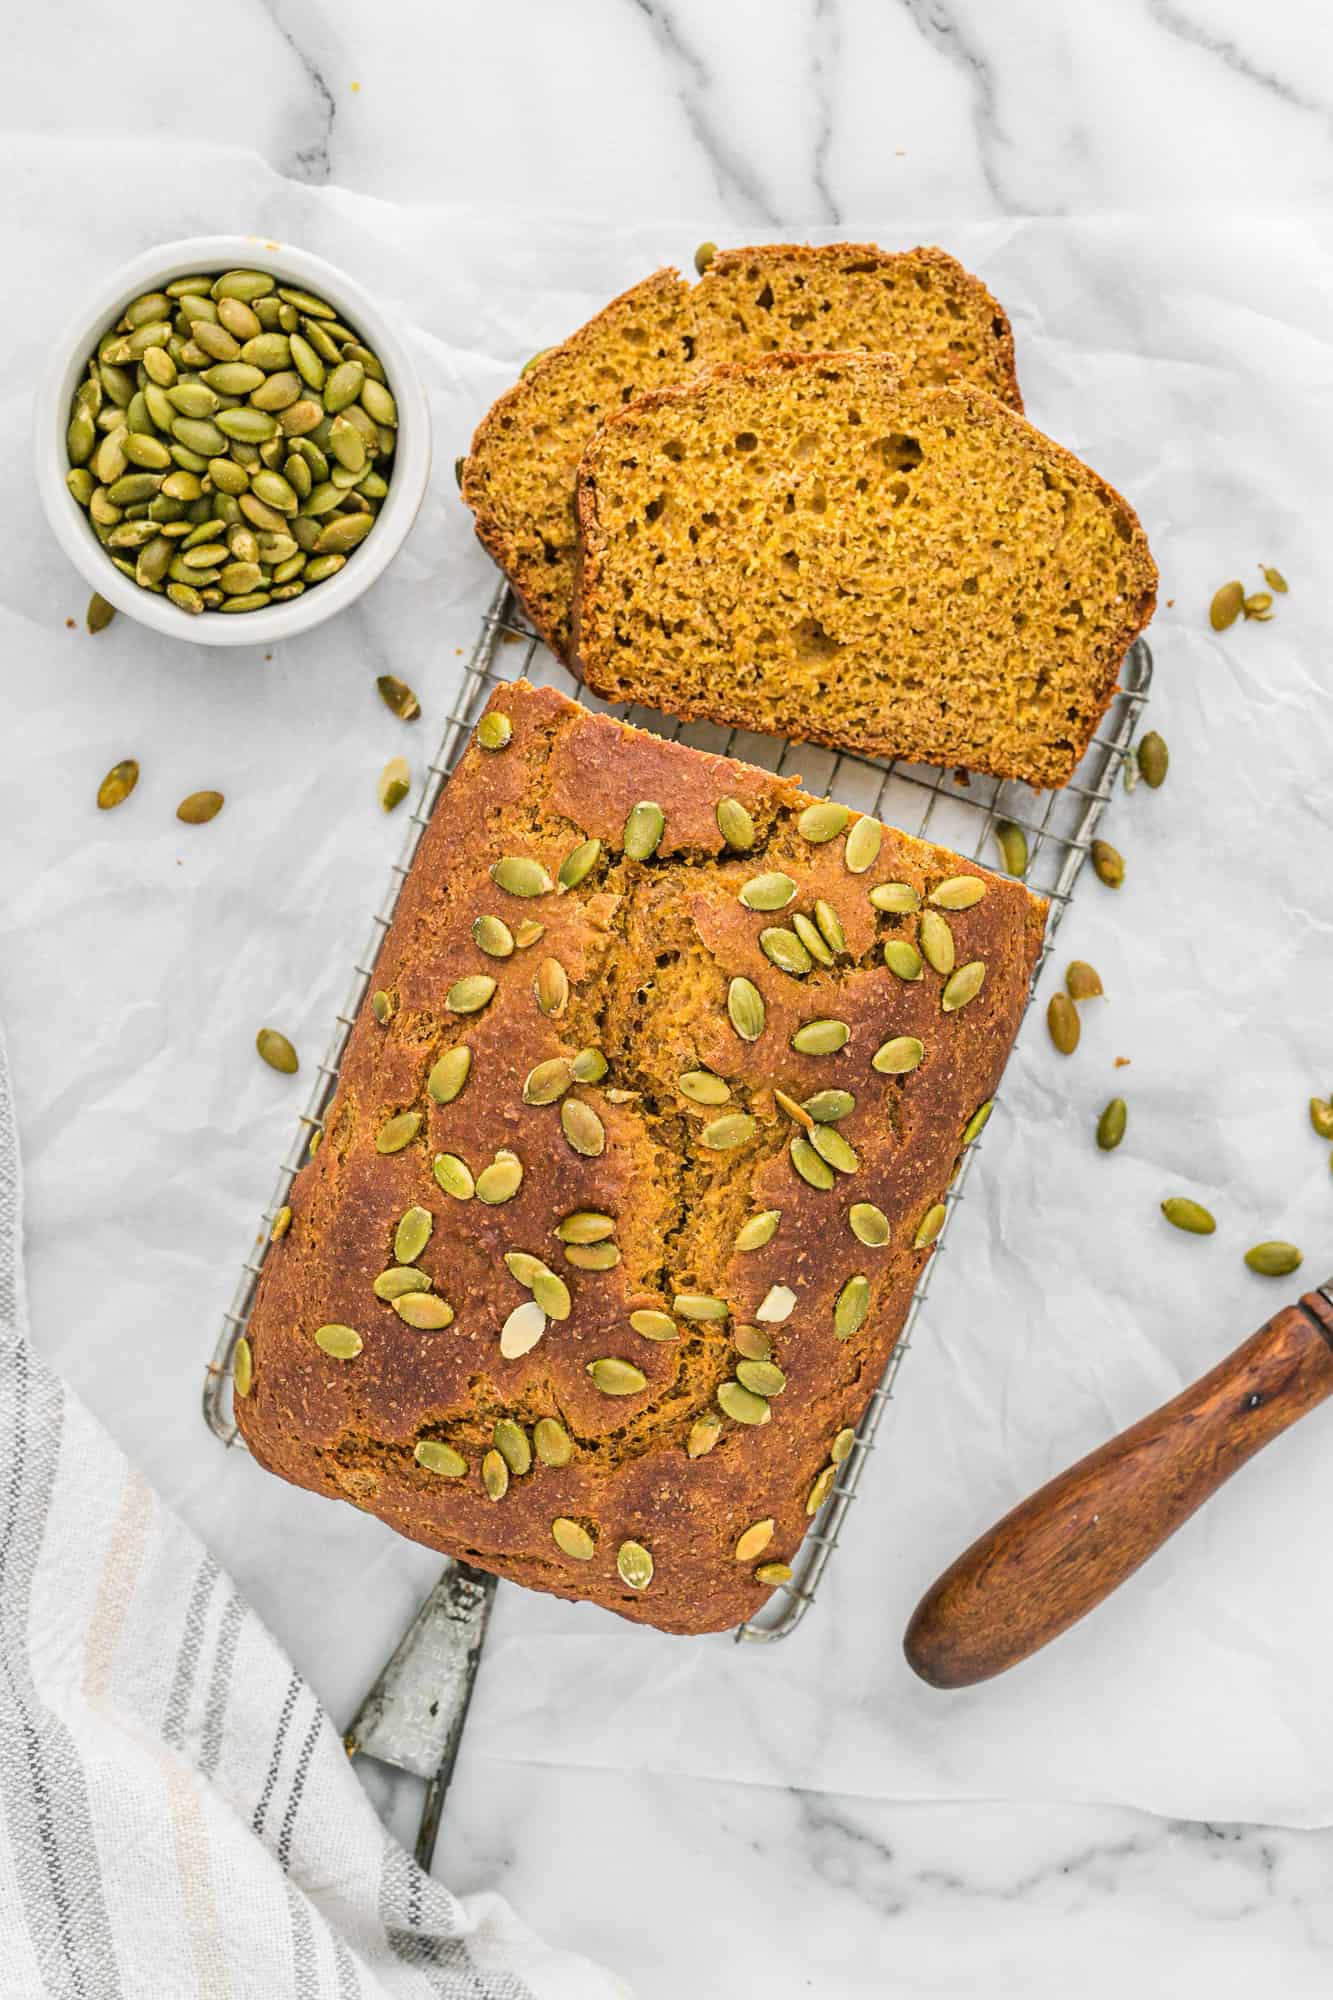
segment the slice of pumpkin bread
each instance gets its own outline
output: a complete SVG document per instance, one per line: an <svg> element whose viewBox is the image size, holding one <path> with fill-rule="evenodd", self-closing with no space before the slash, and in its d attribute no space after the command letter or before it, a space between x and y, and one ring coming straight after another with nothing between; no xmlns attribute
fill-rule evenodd
<svg viewBox="0 0 1333 2000"><path fill-rule="evenodd" d="M1111 699L1125 651L1153 612L1157 574L1141 525L1127 503L1096 474L995 399L969 387L922 388L902 381L889 357L778 355L754 364L722 366L689 384L651 392L602 428L583 459L577 498L582 547L575 630L577 661L590 687L605 697L873 754L968 768L1049 787L1069 781Z"/></svg>
<svg viewBox="0 0 1333 2000"><path fill-rule="evenodd" d="M890 254L871 245L781 245L721 252L694 288L668 267L617 298L569 338L534 359L516 385L498 399L478 428L462 474L463 498L474 513L478 537L509 577L538 630L560 657L567 657L576 549L573 497L578 461L597 427L644 391L686 379L704 364L756 358L770 351L874 350L895 353L905 377L932 385L959 375L1020 408L1008 319L987 289L944 252L931 247Z"/></svg>

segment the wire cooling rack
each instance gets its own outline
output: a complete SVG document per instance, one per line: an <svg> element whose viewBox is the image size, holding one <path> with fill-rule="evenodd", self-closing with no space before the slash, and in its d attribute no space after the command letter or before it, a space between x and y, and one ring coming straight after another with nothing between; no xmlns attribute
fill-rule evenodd
<svg viewBox="0 0 1333 2000"><path fill-rule="evenodd" d="M1070 785L1040 794L1024 784L836 752L710 724L683 724L652 711L605 703L559 664L541 642L502 583L486 612L443 738L413 809L405 843L355 969L351 987L254 1243L247 1255L209 1367L203 1399L205 1420L224 1444L240 1443L231 1403L231 1365L236 1343L246 1329L272 1226L335 1091L343 1053L415 852L451 771L494 687L521 677L558 687L597 712L612 713L669 738L744 759L774 772L798 769L808 790L831 795L910 834L931 840L992 867L1001 866L995 828L1006 820L1022 828L1029 844L1028 886L1050 900L1050 916L1032 984L1038 979L1115 785L1125 765L1153 676L1151 654L1142 639L1130 650L1111 709ZM899 1341L859 1425L855 1444L820 1515L801 1545L790 1581L778 1587L759 1614L736 1629L737 1640L771 1643L794 1630L811 1606L872 1451L927 1296L932 1273L982 1140L969 1146L947 1199L946 1221L913 1296Z"/></svg>

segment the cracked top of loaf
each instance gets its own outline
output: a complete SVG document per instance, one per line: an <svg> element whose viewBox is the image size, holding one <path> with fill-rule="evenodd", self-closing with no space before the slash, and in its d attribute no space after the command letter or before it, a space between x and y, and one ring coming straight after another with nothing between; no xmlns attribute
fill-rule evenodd
<svg viewBox="0 0 1333 2000"><path fill-rule="evenodd" d="M238 1371L237 1418L256 1458L289 1480L372 1511L404 1534L505 1576L681 1633L725 1628L754 1613L784 1576L893 1348L967 1133L993 1092L1023 1010L1046 907L1019 884L806 793L797 781L650 736L522 681L497 690L425 833L349 1043L319 1149L294 1180L287 1230L268 1252Z"/></svg>

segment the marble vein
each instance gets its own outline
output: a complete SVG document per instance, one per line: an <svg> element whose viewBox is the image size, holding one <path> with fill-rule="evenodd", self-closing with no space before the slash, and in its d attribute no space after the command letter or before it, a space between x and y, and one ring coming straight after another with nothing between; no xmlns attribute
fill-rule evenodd
<svg viewBox="0 0 1333 2000"><path fill-rule="evenodd" d="M677 96L690 131L710 163L720 196L735 195L747 205L757 219L774 228L781 227L780 217L752 168L742 155L724 140L718 120L705 101L716 82L707 60L689 43L673 13L655 0L630 0L636 12L644 19L663 58L677 81Z"/></svg>
<svg viewBox="0 0 1333 2000"><path fill-rule="evenodd" d="M1019 202L1008 193L1001 174L998 155L1010 142L1001 122L998 91L992 64L973 33L974 10L946 5L943 0L900 0L906 14L923 41L962 73L970 86L974 102L973 121L977 155L984 182L998 208L1007 215L1020 212L1054 214L1063 212L1058 204L1047 202Z"/></svg>
<svg viewBox="0 0 1333 2000"><path fill-rule="evenodd" d="M331 154L332 135L337 113L334 96L317 63L281 18L281 0L263 0L264 11L279 35L299 63L309 86L308 111L314 122L314 134L303 143L295 146L278 162L278 169L286 178L312 185L327 185L332 177Z"/></svg>
<svg viewBox="0 0 1333 2000"><path fill-rule="evenodd" d="M821 206L823 221L836 226L840 221L840 210L827 174L834 135L834 111L836 76L842 54L842 32L837 0L814 0L812 28L811 89L815 121L812 168L813 185Z"/></svg>
<svg viewBox="0 0 1333 2000"><path fill-rule="evenodd" d="M1193 18L1171 0L1148 0L1148 17L1177 39L1212 56L1245 81L1277 97L1293 109L1319 117L1326 126L1333 130L1333 106L1256 63L1231 38L1213 31L1206 24Z"/></svg>

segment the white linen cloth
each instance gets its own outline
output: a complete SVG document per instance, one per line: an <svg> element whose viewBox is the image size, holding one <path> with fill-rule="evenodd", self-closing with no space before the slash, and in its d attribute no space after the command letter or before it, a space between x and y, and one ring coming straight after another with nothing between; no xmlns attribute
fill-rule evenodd
<svg viewBox="0 0 1333 2000"><path fill-rule="evenodd" d="M1062 1466L1196 1377L1333 1258L1328 1153L1308 1130L1306 1098L1330 1087L1330 720L1326 465L1333 461L1333 226L1321 218L1025 220L968 225L885 213L854 216L839 234L897 245L937 240L981 273L1012 314L1028 415L1120 486L1140 511L1163 572L1149 720L1171 743L1168 785L1113 802L1104 832L1128 857L1118 896L1085 877L984 1141L876 1454L815 1608L795 1638L768 1649L672 1639L502 1585L463 1756L683 1773L885 1797L1108 1800L1184 1816L1304 1824L1333 1821L1333 1710L1322 1696L1333 1618L1324 1548L1333 1522L1332 1412L1317 1413L1238 1478L1103 1612L994 1686L946 1698L912 1681L900 1637L917 1594L972 1535ZM91 275L159 239L248 226L341 262L405 318L433 409L437 471L419 524L392 570L345 619L273 651L211 655L117 622L94 640L63 625L87 599L16 478L0 494L9 570L0 590L6 753L0 869L0 1012L9 1027L29 1177L35 1340L222 1562L341 1722L350 1717L438 1570L438 1560L360 1514L283 1486L209 1438L196 1415L202 1367L401 837L373 798L379 766L405 750L417 777L436 744L494 576L454 491L450 461L520 364L643 274L726 232L713 215L636 228L419 201L399 205L286 182L252 154L175 142L168 176L157 146L13 141L0 239L13 297L0 433L14 467L29 449L25 384ZM1109 997L1084 1009L1082 1046L1066 1061L1048 1045L1040 1010L1071 955L1098 965ZM1273 622L1212 634L1206 605L1229 575L1259 583L1259 561L1277 562L1293 584ZM1247 1274L1242 1250L1269 1235L1298 1241L1308 1263L1289 1288ZM1182 1238L1157 1213L1171 1192L1193 1192L1219 1214L1216 1238ZM306 1073L282 1080L255 1061L253 1031L267 1022L294 1037ZM128 754L144 766L138 792L113 815L91 803L101 773ZM416 686L426 714L407 730L376 699L382 670ZM1112 1093L1129 1099L1129 1135L1116 1155L1098 1154L1091 1130ZM205 784L228 794L210 827L178 827L174 804Z"/></svg>
<svg viewBox="0 0 1333 2000"><path fill-rule="evenodd" d="M0 1990L10 2000L287 2000L628 2000L629 1988L578 1957L546 1949L496 1895L456 1899L380 1828L326 1712L216 1562L28 1343L25 1325L19 1156L4 1042L0 1045ZM134 1341L127 1330L122 1358L134 1370Z"/></svg>

